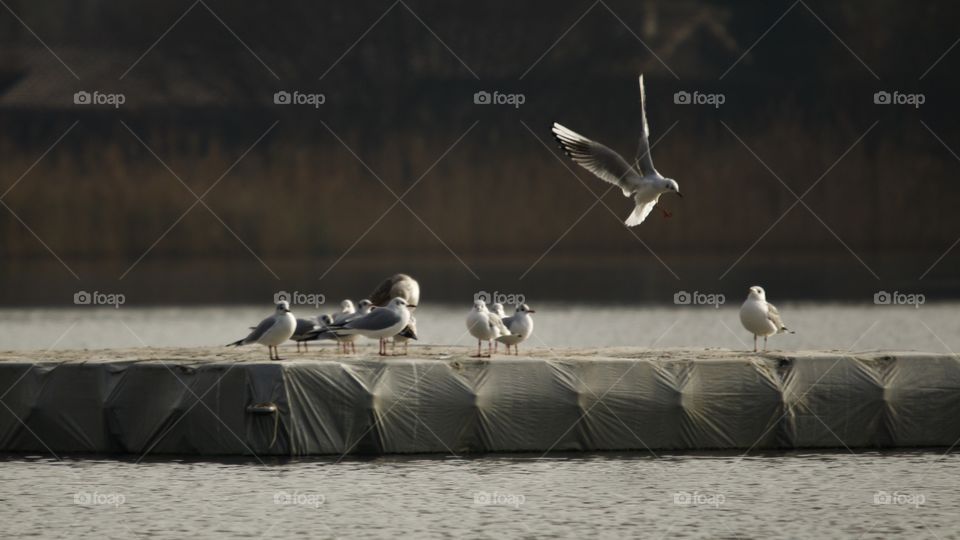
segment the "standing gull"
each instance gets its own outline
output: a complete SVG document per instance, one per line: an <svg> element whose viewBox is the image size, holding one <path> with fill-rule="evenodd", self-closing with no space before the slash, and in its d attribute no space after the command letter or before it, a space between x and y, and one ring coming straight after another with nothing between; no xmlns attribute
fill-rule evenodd
<svg viewBox="0 0 960 540"><path fill-rule="evenodd" d="M418 282L409 275L398 273L383 281L378 286L369 296L370 301L376 306L384 306L392 300L397 297L403 298L408 304L412 312L419 303L420 289Z"/></svg>
<svg viewBox="0 0 960 540"><path fill-rule="evenodd" d="M487 341L488 345L486 357L490 357L492 353L492 348L491 341L507 334L511 333L499 316L489 311L484 300L476 299L473 308L469 313L466 320L466 325L470 334L478 340L478 349L476 357L483 357L481 350L481 345L482 341Z"/></svg>
<svg viewBox="0 0 960 540"><path fill-rule="evenodd" d="M534 322L531 314L537 312L525 304L521 304L516 309L515 315L503 319L503 322L509 330L510 334L498 337L497 341L504 343L507 347L507 354L509 354L511 344L514 348L515 355L518 355L518 344L526 340L532 334L534 327Z"/></svg>
<svg viewBox="0 0 960 540"><path fill-rule="evenodd" d="M766 350L768 336L780 333L794 333L785 326L776 307L766 301L765 292L761 286L751 286L749 290L748 296L741 308L739 314L742 325L754 336L754 352L757 352L757 336L764 336L764 350Z"/></svg>
<svg viewBox="0 0 960 540"><path fill-rule="evenodd" d="M369 313L373 306L369 300L364 299L359 302L356 309L351 300L344 300L341 304L342 308L340 312L333 315L325 315L326 319L319 327L309 333L304 341L323 340L336 340L339 352L348 353L350 348L356 353L355 342L359 336L342 334L333 327L344 324L356 318L361 317Z"/></svg>
<svg viewBox="0 0 960 540"><path fill-rule="evenodd" d="M257 343L268 346L268 350L271 360L281 360L277 347L292 336L296 327L296 320L290 311L288 302L282 301L276 304L276 310L274 314L260 322L250 333L247 337L227 345L228 346L239 346L251 343Z"/></svg>
<svg viewBox="0 0 960 540"><path fill-rule="evenodd" d="M369 296L369 297L374 306L384 306L394 298L399 297L407 301L411 313L415 310L415 306L419 305L420 297L420 287L418 281L406 274L398 273L382 281ZM403 328L400 333L412 334L416 335L416 329Z"/></svg>
<svg viewBox="0 0 960 540"><path fill-rule="evenodd" d="M407 326L393 338L392 351L396 355L396 346L399 341L403 346L403 354L407 355L408 345L410 340L418 340L418 336L416 326L416 318L411 314Z"/></svg>
<svg viewBox="0 0 960 540"><path fill-rule="evenodd" d="M503 320L507 318L504 308L503 304L499 302L495 302L487 308L491 313L495 314ZM495 340L494 343L494 353L498 352L498 347L499 341Z"/></svg>
<svg viewBox="0 0 960 540"><path fill-rule="evenodd" d="M638 151L635 161L635 167L631 166L622 156L604 145L589 139L555 122L552 131L561 148L567 156L602 180L620 187L625 197L634 199L635 207L624 223L630 228L643 222L664 193L675 193L680 196L678 183L672 179L663 177L654 167L650 151L649 132L645 109L645 93L643 75L639 75L641 123L642 128ZM669 213L664 210L664 217L670 217Z"/></svg>
<svg viewBox="0 0 960 540"><path fill-rule="evenodd" d="M332 326L331 330L339 335L361 335L373 339L378 339L380 344L379 355L387 356L385 339L397 335L408 325L410 317L409 304L404 298L397 297L390 301L387 306L373 309L365 315L354 318L342 324Z"/></svg>
<svg viewBox="0 0 960 540"><path fill-rule="evenodd" d="M296 318L296 323L294 331L290 339L297 343L297 352L300 353L301 343L303 343L304 350L308 352L308 341L310 341L309 336L311 332L318 328L318 319Z"/></svg>

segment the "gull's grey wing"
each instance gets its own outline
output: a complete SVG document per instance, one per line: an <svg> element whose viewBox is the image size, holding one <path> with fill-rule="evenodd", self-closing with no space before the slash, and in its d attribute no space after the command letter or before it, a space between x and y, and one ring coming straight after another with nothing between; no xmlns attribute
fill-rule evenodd
<svg viewBox="0 0 960 540"><path fill-rule="evenodd" d="M512 325L517 316L513 315L514 316L502 317L501 319L504 325L512 332Z"/></svg>
<svg viewBox="0 0 960 540"><path fill-rule="evenodd" d="M783 323L779 312L777 308L772 304L771 305L768 301L767 306L767 317L771 322L775 324L778 332L782 331L787 329Z"/></svg>
<svg viewBox="0 0 960 540"><path fill-rule="evenodd" d="M365 316L354 319L342 325L346 329L367 330L371 331L384 329L396 324L402 320L402 316L391 309L375 309Z"/></svg>
<svg viewBox="0 0 960 540"><path fill-rule="evenodd" d="M249 343L257 340L261 337L271 328L276 324L276 318L272 316L261 321L243 341Z"/></svg>
<svg viewBox="0 0 960 540"><path fill-rule="evenodd" d="M652 160L652 156L650 151L649 134L649 130L645 108L645 91L643 75L641 74L639 79L641 114L641 121L642 129L638 147L638 152L635 160L637 167L642 175L646 176L656 173Z"/></svg>
<svg viewBox="0 0 960 540"><path fill-rule="evenodd" d="M632 179L636 180L638 175L622 156L611 149L597 142L591 140L555 122L552 131L565 154L575 162L606 182L613 184L621 188L624 196L628 196L635 190L628 181Z"/></svg>
<svg viewBox="0 0 960 540"><path fill-rule="evenodd" d="M298 318L296 321L296 325L295 330L293 336L303 336L308 332L314 329L318 326L316 321L308 319Z"/></svg>

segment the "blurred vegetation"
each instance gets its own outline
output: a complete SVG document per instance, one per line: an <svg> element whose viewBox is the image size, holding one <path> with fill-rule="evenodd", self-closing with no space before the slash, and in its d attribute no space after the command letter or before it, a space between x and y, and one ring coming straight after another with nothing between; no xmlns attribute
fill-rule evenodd
<svg viewBox="0 0 960 540"><path fill-rule="evenodd" d="M59 256L69 261L134 260L154 245L149 258L250 258L236 236L266 262L294 257L334 259L352 247L351 257L422 254L532 258L555 244L555 257L587 253L616 256L645 250L638 238L658 253L735 257L764 235L752 256L803 255L813 260L825 253L847 253L843 243L861 254L911 253L931 262L954 242L960 227L953 203L960 195L957 160L921 122L954 149L960 149L955 103L958 50L920 78L954 41L960 5L954 2L811 2L795 5L768 35L763 34L791 2L606 2L613 11L592 2L451 2L429 1L385 2L246 4L211 0L204 3L158 2L10 2L10 7L78 74L78 81L7 12L0 17L0 190L30 171L2 200ZM659 170L678 180L686 199L663 199L673 218L654 213L633 235L620 224L631 206L614 190L603 198L616 217L599 204L578 221L607 186L556 155L548 127L557 120L632 157L638 132L636 74L646 70L652 134L656 140L677 122L652 153ZM0 211L0 257L6 261L49 260L49 252L9 211ZM74 107L70 96L81 89L126 93L129 102L119 109ZM874 106L871 94L882 89L926 93L927 103L920 109ZM324 92L328 102L318 109L273 106L277 89ZM523 92L527 99L521 109L473 105L475 91ZM672 104L677 90L725 93L728 102L719 109ZM216 216L199 204L185 215L196 199L120 122L126 123L198 196L219 179L205 200ZM737 140L739 136L798 196L829 170L804 199L812 213ZM373 227L396 198L351 153L355 152L396 194L410 193ZM31 169L38 157L76 120L78 126ZM833 165L874 122L880 123L838 163ZM278 125L238 163L234 164L276 120ZM477 125L437 164L438 160L475 121ZM357 39L392 5L391 11L358 43ZM152 46L189 7L190 12Z"/></svg>

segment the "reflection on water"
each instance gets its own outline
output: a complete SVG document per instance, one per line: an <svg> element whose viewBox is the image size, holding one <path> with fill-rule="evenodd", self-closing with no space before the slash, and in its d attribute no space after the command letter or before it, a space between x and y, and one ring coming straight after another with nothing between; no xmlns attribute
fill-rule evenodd
<svg viewBox="0 0 960 540"><path fill-rule="evenodd" d="M321 538L372 536L531 538L549 537L752 538L889 538L897 534L953 538L960 530L955 517L960 509L960 487L954 479L959 456L935 452L841 453L785 453L742 458L733 454L640 455L630 454L489 456L475 459L386 457L370 460L225 461L221 462L74 460L10 457L0 465L4 486L0 516L4 536L132 537Z"/></svg>
<svg viewBox="0 0 960 540"><path fill-rule="evenodd" d="M220 346L244 336L248 328L272 312L270 305L253 307L115 308L0 309L0 349L99 348L150 346ZM594 347L615 346L752 348L752 339L740 326L737 311L740 302L718 308L702 306L665 307L659 306L640 307L529 303L536 308L534 336L524 345L528 347ZM956 316L960 303L929 303L916 308L906 306L785 304L779 306L786 322L797 334L773 336L769 346L774 349L913 350L932 352L960 351L960 320ZM470 306L423 304L416 312L421 343L470 346L475 344L467 333L464 320ZM321 313L313 308L293 308L299 317Z"/></svg>

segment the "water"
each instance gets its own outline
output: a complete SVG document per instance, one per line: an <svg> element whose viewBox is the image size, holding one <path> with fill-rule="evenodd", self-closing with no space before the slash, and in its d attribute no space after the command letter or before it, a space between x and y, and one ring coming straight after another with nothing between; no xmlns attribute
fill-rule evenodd
<svg viewBox="0 0 960 540"><path fill-rule="evenodd" d="M662 455L608 454L485 456L470 458L389 456L370 460L325 458L281 461L238 460L202 461L149 457L141 463L97 457L55 459L42 456L8 456L0 460L0 537L183 538L246 538L453 537L518 538L550 537L819 538L960 537L960 483L955 481L959 457L942 449L910 452L871 452L781 453L742 457L734 453ZM269 307L122 308L0 310L0 349L87 348L153 346L223 346L270 312ZM736 307L643 307L542 304L537 307L534 347L598 346L680 346L745 348L748 339L737 320ZM785 349L891 349L942 352L960 349L960 323L955 316L959 305L942 303L913 307L797 304L780 306L787 322L799 332L794 336L776 336L770 345ZM464 329L465 307L424 305L416 311L424 343L473 346Z"/></svg>
<svg viewBox="0 0 960 540"><path fill-rule="evenodd" d="M934 451L889 453L787 453L742 458L736 455L632 455L489 456L476 459L395 457L337 462L333 459L274 462L205 462L159 461L139 463L94 459L57 461L41 458L13 457L1 462L0 531L4 537L191 538L314 538L389 537L578 538L592 537L707 538L889 538L895 536L954 538L960 533L960 487L954 478L959 456Z"/></svg>
<svg viewBox="0 0 960 540"><path fill-rule="evenodd" d="M219 347L245 335L247 328L273 312L269 306L162 308L106 308L0 309L0 350L29 350L155 346ZM530 303L536 310L534 335L525 346L554 348L619 346L752 348L751 337L741 328L737 313L739 304L717 308L701 306L619 306ZM914 350L932 352L960 351L960 303L931 303L920 306L785 304L779 306L786 323L798 333L771 337L770 348L834 350ZM422 343L470 346L476 344L466 332L464 320L469 306L425 305L415 310ZM294 307L297 316L309 316L321 313L313 308Z"/></svg>

